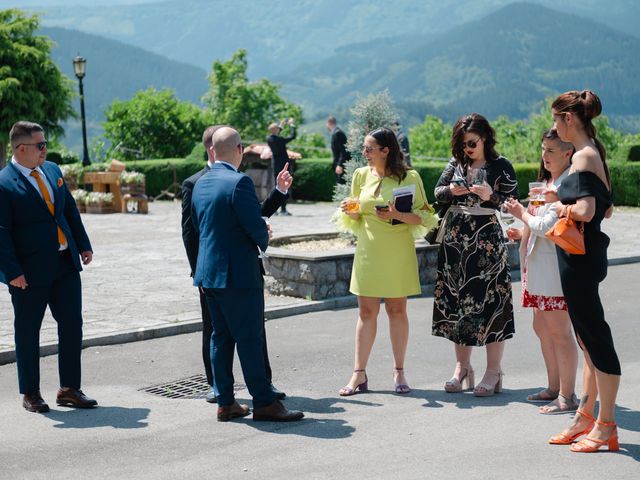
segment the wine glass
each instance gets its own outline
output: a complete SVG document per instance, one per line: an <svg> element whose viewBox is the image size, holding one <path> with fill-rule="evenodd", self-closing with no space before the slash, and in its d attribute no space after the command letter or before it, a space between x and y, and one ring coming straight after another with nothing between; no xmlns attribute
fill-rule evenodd
<svg viewBox="0 0 640 480"><path fill-rule="evenodd" d="M481 185L486 182L486 171L482 168L475 168L469 167L467 171L467 181L469 185Z"/></svg>
<svg viewBox="0 0 640 480"><path fill-rule="evenodd" d="M515 217L507 210L506 205L506 201L516 198L512 196L509 196L502 204L500 207L500 220L506 225L510 225L514 223L515 221Z"/></svg>

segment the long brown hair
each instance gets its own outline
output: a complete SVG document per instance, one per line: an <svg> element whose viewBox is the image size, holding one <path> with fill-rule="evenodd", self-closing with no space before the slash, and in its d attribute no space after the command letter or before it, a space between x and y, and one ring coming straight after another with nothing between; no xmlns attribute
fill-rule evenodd
<svg viewBox="0 0 640 480"><path fill-rule="evenodd" d="M602 160L605 173L609 185L611 185L609 169L606 162L606 151L604 146L596 136L597 132L592 120L601 114L602 110L602 105L598 96L592 90L583 90L581 91L568 91L558 96L553 102L551 106L558 114L571 113L577 116L585 129L586 133L594 142Z"/></svg>
<svg viewBox="0 0 640 480"><path fill-rule="evenodd" d="M575 149L571 143L565 142L560 139L556 129L555 128L551 128L544 131L541 140L542 143L545 140L555 140L560 145L563 150L571 149L575 153ZM548 181L551 177L551 173L544 166L544 160L541 158L539 170L537 180L539 182L544 181Z"/></svg>
<svg viewBox="0 0 640 480"><path fill-rule="evenodd" d="M475 133L483 139L485 161L490 162L496 160L499 156L495 149L496 142L495 137L495 132L486 118L478 113L472 113L459 118L453 128L451 141L452 155L461 166L469 162L464 152L463 139L465 133Z"/></svg>
<svg viewBox="0 0 640 480"><path fill-rule="evenodd" d="M399 184L406 177L407 173L406 172L411 169L406 163L395 134L392 130L382 127L367 134L372 137L373 137L381 148L389 148L385 171L385 175L391 177L395 177Z"/></svg>

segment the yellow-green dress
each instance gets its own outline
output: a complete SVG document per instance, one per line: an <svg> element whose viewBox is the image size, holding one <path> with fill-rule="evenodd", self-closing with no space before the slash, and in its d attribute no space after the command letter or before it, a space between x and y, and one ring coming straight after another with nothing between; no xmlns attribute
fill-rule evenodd
<svg viewBox="0 0 640 480"><path fill-rule="evenodd" d="M437 219L428 203L421 178L415 170L408 170L405 178L400 182L392 177L379 178L369 166L356 169L352 178L351 197L360 199L360 217L357 221L341 212L338 223L339 229L351 231L358 237L351 277L350 292L359 296L386 298L397 298L421 294L415 240L423 237L429 230L437 225ZM421 225L394 224L376 217L375 205L383 205L392 200L394 188L416 185L412 208L412 212L420 216L422 220Z"/></svg>

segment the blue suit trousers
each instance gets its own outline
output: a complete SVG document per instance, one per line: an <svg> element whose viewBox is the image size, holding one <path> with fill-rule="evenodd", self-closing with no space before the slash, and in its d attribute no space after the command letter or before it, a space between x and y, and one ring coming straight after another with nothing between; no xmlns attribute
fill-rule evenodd
<svg viewBox="0 0 640 480"><path fill-rule="evenodd" d="M212 357L214 382L218 395L218 406L230 406L235 400L233 388L234 383L233 368L234 351L236 346L244 378L253 400L254 409L272 404L277 399L271 389L271 383L267 377L263 351L264 341L264 296L262 288L227 288L223 289L205 289L209 311L212 319L213 329L212 341L213 345Z"/></svg>
<svg viewBox="0 0 640 480"><path fill-rule="evenodd" d="M58 363L60 386L80 389L81 376L82 320L81 282L79 273L73 264L68 251L60 252L57 274L51 284L44 286L29 286L24 290L9 285L15 318L14 326L19 388L21 394L32 394L40 390L39 344L40 330L47 304L57 324L58 336Z"/></svg>

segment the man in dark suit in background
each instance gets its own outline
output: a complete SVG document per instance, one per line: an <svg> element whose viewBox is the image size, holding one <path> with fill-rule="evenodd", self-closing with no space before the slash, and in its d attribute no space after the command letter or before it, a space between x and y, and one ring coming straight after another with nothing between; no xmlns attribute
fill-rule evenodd
<svg viewBox="0 0 640 480"><path fill-rule="evenodd" d="M268 129L270 134L267 138L267 142L270 149L271 149L273 162L273 171L277 181L277 175L284 167L289 165L289 160L287 150L287 144L296 138L296 129L292 119L290 118L287 122L290 128L290 135L287 137L280 136L280 132L282 131L284 122L279 124L273 123L269 125ZM286 201L282 204L280 214L283 215L290 215L286 207Z"/></svg>
<svg viewBox="0 0 640 480"><path fill-rule="evenodd" d="M214 166L214 154L212 144L212 135L224 125L215 125L207 128L203 134L202 140L207 156L207 163L204 168L185 180L182 185L182 237L193 277L196 267L199 239L191 219L192 203L192 192L197 181ZM207 381L211 388L205 398L208 403L216 403L216 395L214 387L211 359L212 324L203 290L199 289L199 296L202 315L202 357ZM287 169L288 163L276 177L276 186L261 206L261 215L269 218L286 201L292 178ZM272 382L272 373L269 361L265 334L265 339L263 347L265 365L269 382ZM277 395L279 399L283 399L286 395L272 385L272 389Z"/></svg>
<svg viewBox="0 0 640 480"><path fill-rule="evenodd" d="M331 134L331 147L333 158L332 166L335 173L337 184L343 184L346 182L344 178L344 167L346 162L351 158L350 154L346 149L347 138L345 134L337 125L336 117L330 116L327 120L326 126Z"/></svg>
<svg viewBox="0 0 640 480"><path fill-rule="evenodd" d="M96 401L86 396L81 390L82 311L80 272L82 268L80 258L85 266L92 261L92 249L75 202L66 186L60 168L54 163L46 161L47 145L43 128L36 123L21 121L14 124L9 135L13 156L10 163L0 173L0 281L8 285L14 310L15 342L19 387L25 409L32 412L43 413L50 410L40 393L39 334L47 304L58 325L58 361L60 384L56 400L58 405L82 408L90 408L98 405Z"/></svg>
<svg viewBox="0 0 640 480"><path fill-rule="evenodd" d="M220 422L248 415L250 410L236 401L234 396L233 357L236 344L245 381L253 399L253 420L286 421L300 420L303 416L302 412L287 410L272 390L267 376L263 353L264 335L264 296L262 271L258 251L267 249L269 239L268 226L261 216L261 208L256 196L254 184L248 176L238 171L242 158L243 150L239 134L231 127L222 127L213 134L212 141L215 161L210 171L201 177L194 187L192 199L192 222L199 235L199 247L193 284L204 290L213 325L213 368L218 404L217 418Z"/></svg>

